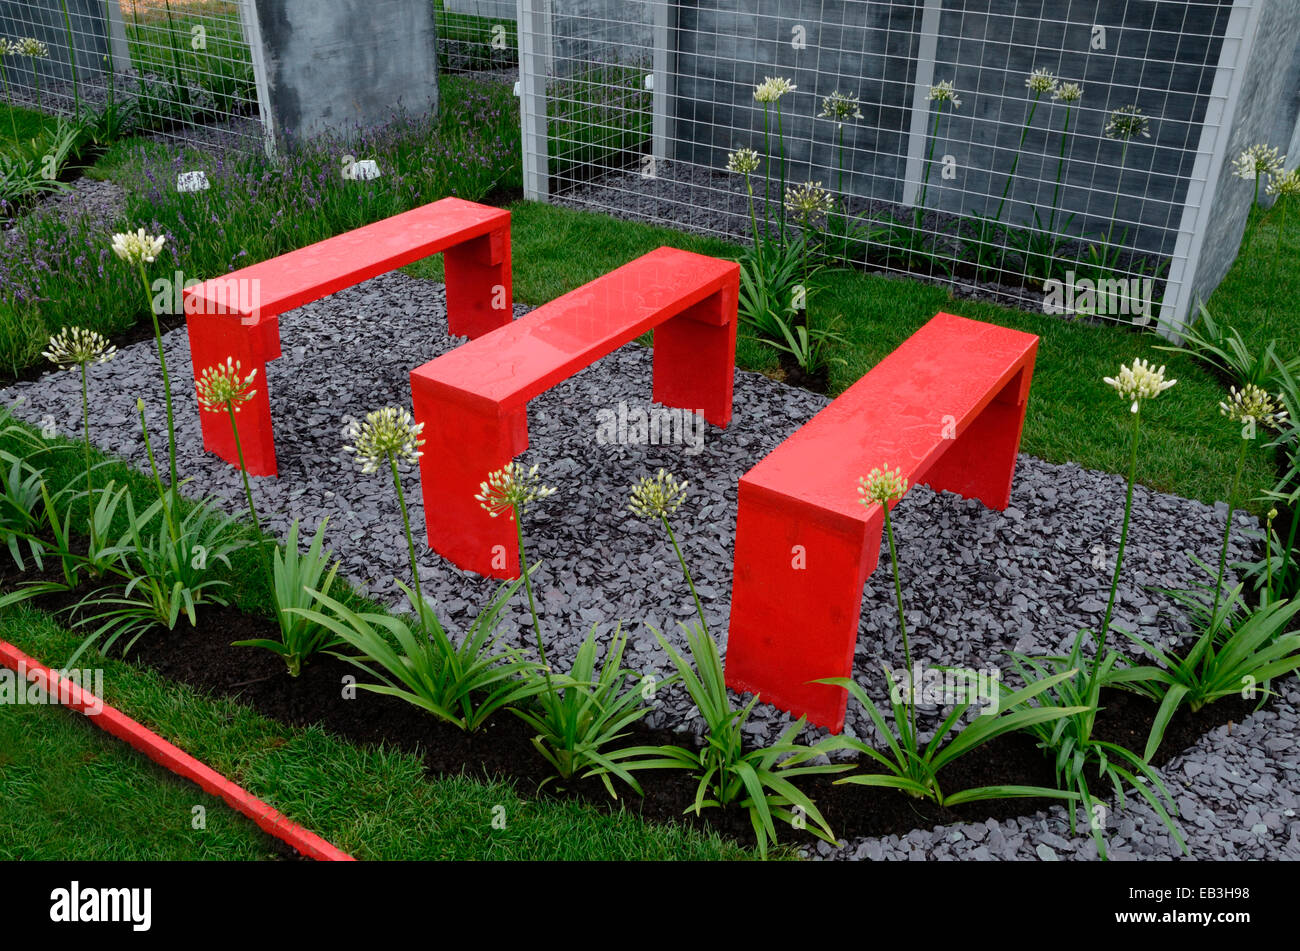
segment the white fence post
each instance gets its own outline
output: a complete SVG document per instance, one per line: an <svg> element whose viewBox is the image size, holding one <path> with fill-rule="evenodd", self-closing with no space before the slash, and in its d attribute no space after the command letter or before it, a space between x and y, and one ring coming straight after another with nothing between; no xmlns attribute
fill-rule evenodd
<svg viewBox="0 0 1300 951"><path fill-rule="evenodd" d="M107 37L112 53L114 73L128 73L132 67L132 62L121 9L121 0L114 0L105 4L107 22L106 27Z"/></svg>
<svg viewBox="0 0 1300 951"><path fill-rule="evenodd" d="M1178 232L1158 321L1159 333L1171 339L1178 339L1191 320L1193 283L1207 232L1211 226L1210 218L1232 131L1246 66L1249 61L1263 6L1250 0L1234 0L1222 43L1220 56L1201 129L1200 141L1183 204Z"/></svg>
<svg viewBox="0 0 1300 951"><path fill-rule="evenodd" d="M906 164L903 185L902 204L914 205L920 189L923 159L926 153L930 111L928 95L929 89L933 85L942 0L926 0L922 15L916 66Z"/></svg>
<svg viewBox="0 0 1300 951"><path fill-rule="evenodd" d="M269 80L265 59L265 51L256 4L256 0L239 0L239 15L245 42L249 46L257 94L259 112L263 131L264 149L268 157L274 157L276 151L274 118L271 106Z"/></svg>
<svg viewBox="0 0 1300 951"><path fill-rule="evenodd" d="M657 164L669 159L669 134L671 118L671 99L674 94L673 83L674 78L673 61L677 19L676 0L655 0L653 27L653 96L652 155Z"/></svg>
<svg viewBox="0 0 1300 951"><path fill-rule="evenodd" d="M551 42L547 24L547 0L518 0L519 82L524 197L530 200L545 201L549 193L549 149L547 114L546 87Z"/></svg>

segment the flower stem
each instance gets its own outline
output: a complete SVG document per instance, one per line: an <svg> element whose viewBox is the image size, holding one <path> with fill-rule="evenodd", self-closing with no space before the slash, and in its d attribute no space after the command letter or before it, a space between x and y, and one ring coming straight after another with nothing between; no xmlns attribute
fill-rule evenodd
<svg viewBox="0 0 1300 951"><path fill-rule="evenodd" d="M1222 545L1216 582L1215 598L1211 616L1212 624L1217 617L1217 613L1221 600L1223 582L1226 572L1226 562L1234 513L1240 481L1250 440L1243 438L1239 452L1233 482L1230 490L1224 536Z"/></svg>
<svg viewBox="0 0 1300 951"><path fill-rule="evenodd" d="M1066 151L1072 107L1067 102L1060 143L1057 172L1053 195L1053 201L1051 214L1049 218L1048 232L1053 236L1053 258L1055 254L1055 223L1058 212L1060 195L1066 158Z"/></svg>
<svg viewBox="0 0 1300 951"><path fill-rule="evenodd" d="M164 489L149 436L144 409L141 405L138 412L147 456L159 497L160 503L171 541L174 545L179 539L173 517L172 506L173 494Z"/></svg>
<svg viewBox="0 0 1300 951"><path fill-rule="evenodd" d="M88 374L87 363L80 363L84 446L86 470L88 507L89 511L88 525L91 551L97 551L95 519L95 504L92 467L88 401Z"/></svg>
<svg viewBox="0 0 1300 951"><path fill-rule="evenodd" d="M892 569L898 614L908 676L909 694L907 701L911 739L908 748L914 748L918 736L915 715L915 685L913 679L915 675L906 624L898 560L890 510L887 502L881 502L881 506L883 511Z"/></svg>
<svg viewBox="0 0 1300 951"><path fill-rule="evenodd" d="M1095 677L1100 666L1117 596L1117 592L1130 525L1137 464L1140 429L1140 407L1138 412L1133 414L1133 426L1131 440L1125 505L1120 537L1107 605L1097 642L1097 647L1091 676Z"/></svg>
<svg viewBox="0 0 1300 951"><path fill-rule="evenodd" d="M1122 147L1117 179L1116 193L1104 246L1102 259L1103 267L1109 267L1109 252L1113 235L1113 230L1116 221L1122 186L1122 178L1124 171L1129 140L1126 138Z"/></svg>
<svg viewBox="0 0 1300 951"><path fill-rule="evenodd" d="M517 505L512 505L512 515L515 523L521 564L529 607L535 633L540 661L543 666L548 686L550 685L550 671L547 662L538 614L536 610L530 572L526 556L526 551L519 509Z"/></svg>
<svg viewBox="0 0 1300 951"><path fill-rule="evenodd" d="M1007 177L994 220L1000 222L1001 218L1014 178L1027 136L1033 120L1042 93L1035 93L1035 97L1031 104L1026 121L1021 133L1018 148Z"/></svg>
<svg viewBox="0 0 1300 951"><path fill-rule="evenodd" d="M426 608L420 586L418 563L409 518L396 459L391 453L389 459L392 477L399 503L406 538L408 545L408 552L411 566L413 585L417 602L416 608L419 615L421 630L427 633Z"/></svg>
<svg viewBox="0 0 1300 951"><path fill-rule="evenodd" d="M776 104L776 111L778 132L777 136L780 159L779 173L780 177L780 189L778 197L780 204L780 233L781 247L785 248L786 236L786 222L787 218L785 202L787 173L783 131L783 119L779 99Z"/></svg>
<svg viewBox="0 0 1300 951"><path fill-rule="evenodd" d="M697 613L700 618L704 633L708 634L708 625L690 572L666 515L660 515L677 558L682 568L696 606Z"/></svg>
<svg viewBox="0 0 1300 951"><path fill-rule="evenodd" d="M245 464L233 401L227 401L226 406L231 425L246 498L257 538L257 545L261 553L269 591L278 614L280 609L275 589L274 577L269 554L266 549L265 540L251 490L251 485Z"/></svg>
<svg viewBox="0 0 1300 951"><path fill-rule="evenodd" d="M152 303L149 284L143 261L139 261L138 268L145 294L147 307L150 312L163 381L168 433L169 471L171 486L174 491L178 483L177 456L172 395L161 330L157 313Z"/></svg>

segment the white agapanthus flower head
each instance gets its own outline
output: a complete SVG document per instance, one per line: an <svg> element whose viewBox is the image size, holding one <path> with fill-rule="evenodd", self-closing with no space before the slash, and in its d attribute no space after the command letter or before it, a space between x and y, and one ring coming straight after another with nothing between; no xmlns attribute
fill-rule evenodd
<svg viewBox="0 0 1300 951"><path fill-rule="evenodd" d="M95 331L79 327L64 327L56 334L50 337L47 350L42 352L42 356L61 367L70 368L85 366L92 363L106 363L116 355L116 347L108 343L107 339Z"/></svg>
<svg viewBox="0 0 1300 951"><path fill-rule="evenodd" d="M1069 103L1073 103L1077 102L1081 99L1083 92L1081 85L1070 82L1062 82L1055 89L1052 96L1053 100Z"/></svg>
<svg viewBox="0 0 1300 951"><path fill-rule="evenodd" d="M1032 92L1040 96L1044 93L1053 92L1057 89L1058 81L1050 71L1044 68L1040 68L1033 71L1026 79L1026 86Z"/></svg>
<svg viewBox="0 0 1300 951"><path fill-rule="evenodd" d="M1266 189L1266 193L1273 196L1291 196L1300 195L1300 169L1294 169L1287 172L1281 172L1271 177Z"/></svg>
<svg viewBox="0 0 1300 951"><path fill-rule="evenodd" d="M1242 179L1253 181L1262 176L1277 176L1283 171L1287 156L1280 156L1278 148L1262 144L1255 144L1246 148L1238 155L1233 164L1233 174Z"/></svg>
<svg viewBox="0 0 1300 951"><path fill-rule="evenodd" d="M1133 103L1122 107L1113 111L1105 127L1105 135L1113 139L1121 139L1130 140L1136 137L1149 138L1149 118Z"/></svg>
<svg viewBox="0 0 1300 951"><path fill-rule="evenodd" d="M34 37L27 37L19 40L10 50L16 54L34 58L49 58L48 46Z"/></svg>
<svg viewBox="0 0 1300 951"><path fill-rule="evenodd" d="M753 94L755 101L762 103L772 103L777 102L786 94L794 91L798 88L783 77L765 77L764 81L756 86Z"/></svg>
<svg viewBox="0 0 1300 951"><path fill-rule="evenodd" d="M862 119L863 115L860 109L860 103L857 95L849 93L842 93L837 90L824 98L819 116L823 118L827 118L841 123L850 119Z"/></svg>
<svg viewBox="0 0 1300 951"><path fill-rule="evenodd" d="M228 404L237 414L242 404L250 401L257 392L252 386L257 373L256 367L244 377L240 362L228 357L226 362L204 369L196 383L196 394L202 409L213 412L226 412Z"/></svg>
<svg viewBox="0 0 1300 951"><path fill-rule="evenodd" d="M1104 382L1114 388L1121 397L1131 403L1130 410L1134 413L1138 412L1143 401L1154 398L1177 383L1175 379L1165 380L1165 365L1157 368L1138 357L1131 364L1122 366L1116 377L1105 377Z"/></svg>
<svg viewBox="0 0 1300 951"><path fill-rule="evenodd" d="M1283 400L1281 395L1274 397L1261 387L1252 383L1247 383L1240 391L1234 386L1230 388L1230 399L1219 404L1221 414L1236 422L1251 420L1258 425L1274 429L1279 429L1289 415L1283 407Z"/></svg>
<svg viewBox="0 0 1300 951"><path fill-rule="evenodd" d="M424 423L415 424L407 409L389 406L370 412L362 422L353 421L348 427L345 434L349 442L344 448L347 452L353 453L365 474L374 474L382 464L392 461L399 465L416 463L422 455L418 448L425 443L420 437Z"/></svg>
<svg viewBox="0 0 1300 951"><path fill-rule="evenodd" d="M557 490L543 484L536 464L526 470L521 463L512 462L488 475L488 479L480 484L480 492L474 497L492 517L512 511L522 515L532 503L547 498Z"/></svg>
<svg viewBox="0 0 1300 951"><path fill-rule="evenodd" d="M734 173L748 175L754 172L759 166L759 156L755 150L748 148L740 148L728 154L727 170Z"/></svg>
<svg viewBox="0 0 1300 951"><path fill-rule="evenodd" d="M787 188L785 199L786 210L805 221L812 222L827 214L833 206L833 199L830 193L822 187L820 182L808 181L796 187Z"/></svg>
<svg viewBox="0 0 1300 951"><path fill-rule="evenodd" d="M19 55L19 44L7 38L0 37L0 56L13 55Z"/></svg>
<svg viewBox="0 0 1300 951"><path fill-rule="evenodd" d="M685 500L689 483L678 479L661 467L654 477L642 477L633 488L630 495L629 510L639 518L650 520L666 518L675 512Z"/></svg>
<svg viewBox="0 0 1300 951"><path fill-rule="evenodd" d="M112 249L117 257L131 264L152 263L161 252L166 240L164 236L149 236L142 227L135 232L117 233L112 236Z"/></svg>
<svg viewBox="0 0 1300 951"><path fill-rule="evenodd" d="M893 502L901 499L908 491L908 480L902 476L901 466L891 470L888 466L883 469L878 467L873 469L868 476L860 477L858 486L859 502L865 506Z"/></svg>
<svg viewBox="0 0 1300 951"><path fill-rule="evenodd" d="M950 102L956 109L962 105L952 81L945 80L931 86L926 99L939 102Z"/></svg>

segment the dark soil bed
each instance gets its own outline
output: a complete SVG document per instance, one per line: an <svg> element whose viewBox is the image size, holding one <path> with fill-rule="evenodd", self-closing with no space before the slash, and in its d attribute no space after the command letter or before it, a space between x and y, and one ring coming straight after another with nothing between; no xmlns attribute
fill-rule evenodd
<svg viewBox="0 0 1300 951"><path fill-rule="evenodd" d="M210 695L236 699L269 718L292 725L317 724L357 744L388 744L421 756L430 774L513 779L525 796L540 787L550 770L531 745L532 731L513 714L503 712L469 735L402 701L347 687L370 679L356 667L331 655L314 658L296 679L288 676L281 661L265 650L231 647L233 640L279 637L274 620L230 607L212 606L201 609L198 629L154 630L139 640L127 659ZM897 792L851 785L835 786L833 777L812 777L802 784L839 838L905 835L914 828L1030 815L1054 801L1045 799L1004 799L944 809ZM585 780L561 789L550 783L541 794L578 797L604 808L618 808L618 802L651 820L688 822L715 830L747 845L754 841L745 811L705 809L701 817L683 815L694 800L696 784L684 771L642 772L643 798L623 789L616 803L597 780ZM1011 734L954 763L940 775L941 787L949 793L976 786L1009 784L1055 786L1050 761L1027 735ZM1132 693L1104 692L1095 734L1138 752L1144 747L1156 705ZM1195 742L1207 730L1248 717L1256 704L1242 700L1223 700L1193 714L1185 708L1173 718L1155 762L1159 766ZM89 588L35 598L34 606L60 613L66 624L76 620L68 611ZM0 591L26 581L55 579L52 571L20 573L7 561L0 569ZM625 740L628 746L674 742L673 733L636 726ZM781 825L781 839L814 839ZM64 658L39 658L57 666Z"/></svg>

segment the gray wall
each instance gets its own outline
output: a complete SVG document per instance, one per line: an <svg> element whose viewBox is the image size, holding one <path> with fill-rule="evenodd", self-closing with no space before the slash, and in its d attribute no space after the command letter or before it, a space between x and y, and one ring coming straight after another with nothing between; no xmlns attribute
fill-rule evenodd
<svg viewBox="0 0 1300 951"><path fill-rule="evenodd" d="M264 45L270 100L277 136L291 140L315 137L323 133L383 125L399 108L415 114L437 110L438 96L435 27L429 0L255 0Z"/></svg>
<svg viewBox="0 0 1300 951"><path fill-rule="evenodd" d="M837 89L860 96L864 119L845 126L844 145L853 159L845 188L856 194L896 201L900 199L921 11L920 0L896 0L890 3L861 0L785 0L776 5L767 0L689 0L678 6L675 115L676 154L679 159L718 168L725 165L727 151L743 146L762 149L763 110L753 100L753 87L767 76L785 76L798 90L781 101L783 121L794 180L813 178L829 181L836 164L833 123L812 118L820 109L821 97ZM796 50L792 44L792 26L805 25L807 48Z"/></svg>
<svg viewBox="0 0 1300 951"><path fill-rule="evenodd" d="M1030 102L1024 80L1035 67L1083 85L1084 97L1074 111L1062 207L1077 215L1071 231L1101 235L1108 228L1117 190L1120 195L1115 236L1130 228L1129 246L1167 254L1172 250L1231 5L1229 1L1190 4L1174 0L996 0L979 6L989 13L973 13L961 3L945 2L935 67L936 79L952 79L962 95L962 109L941 121L938 151L955 155L962 174L937 194L938 206L957 213L992 214L1001 198ZM1003 219L1032 225L1034 208L1050 209L1064 109L1042 100L1023 149ZM1111 111L1132 103L1150 118L1150 138L1134 139L1126 152L1122 183L1119 172L1123 144L1103 135ZM1093 23L1106 29L1106 49L1090 49Z"/></svg>
<svg viewBox="0 0 1300 951"><path fill-rule="evenodd" d="M1122 195L1116 236L1132 220L1130 240L1147 251L1171 251L1230 6L1230 0L1189 4L1171 0L943 0L935 60L935 80L953 80L963 104L955 114L948 106L939 126L936 157L952 154L959 168L957 180L942 182L935 168L926 204L965 215L994 212L1019 142L1028 104L1025 77L1039 66L1084 86L1084 99L1073 115L1071 149L1062 206L1078 215L1071 230L1105 231L1118 185ZM762 112L752 100L752 86L766 75L782 75L799 87L782 102L794 179L835 180L834 124L812 119L825 95L836 89L859 94L865 118L844 128L852 169L846 190L866 198L901 201L924 0L683 0L678 13L676 129L678 158L718 168L725 163L726 152L740 145L761 146ZM1035 207L1050 208L1063 109L1043 101L1027 139L1003 220L1031 224ZM1127 152L1123 182L1118 182L1119 144L1101 135L1110 111L1134 102L1152 119L1150 139L1138 140ZM1092 23L1107 27L1106 49L1090 50ZM790 41L793 24L807 25L807 49L795 50Z"/></svg>
<svg viewBox="0 0 1300 951"><path fill-rule="evenodd" d="M649 67L653 50L653 32L654 4L645 0L551 0L550 41L551 72L554 76L567 77L583 73L588 64L623 64ZM540 6L543 0L534 0L534 4Z"/></svg>
<svg viewBox="0 0 1300 951"><path fill-rule="evenodd" d="M69 63L67 32L60 0L0 0L0 37L16 39L32 36L46 44L51 56L47 59L34 61L25 57L5 57L5 65L10 82L23 87L33 86L32 63L39 69L42 84L72 79L72 72ZM103 0L65 0L71 22L79 79L104 72L107 66L108 49Z"/></svg>
<svg viewBox="0 0 1300 951"><path fill-rule="evenodd" d="M1231 161L1246 147L1259 142L1273 145L1290 156L1288 167L1295 168L1300 158L1300 81L1300 3L1255 0L1263 3L1260 23L1246 71L1224 165L1217 181L1211 212L1212 227L1204 234L1204 243L1192 282L1190 300L1194 317L1196 302L1206 300L1227 272L1237 254L1253 198L1253 185L1231 175Z"/></svg>

